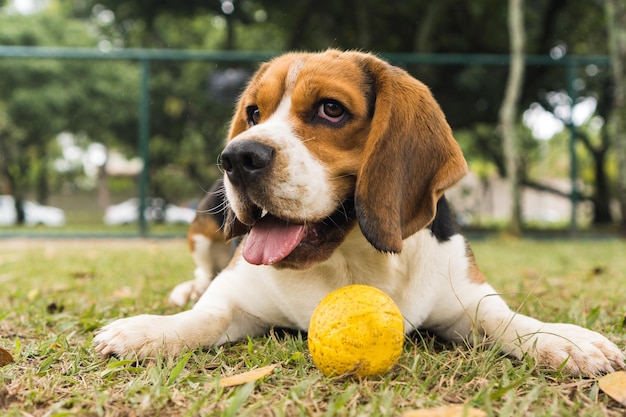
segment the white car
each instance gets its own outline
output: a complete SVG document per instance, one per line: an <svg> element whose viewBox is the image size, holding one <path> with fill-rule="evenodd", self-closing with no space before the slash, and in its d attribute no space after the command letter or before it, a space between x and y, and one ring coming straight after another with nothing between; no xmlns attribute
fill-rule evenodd
<svg viewBox="0 0 626 417"><path fill-rule="evenodd" d="M57 227L65 224L65 214L63 210L59 208L45 205L41 205L32 201L25 200L23 203L25 218L25 224L29 226L41 225ZM13 196L7 195L0 195L0 226L11 226L16 224L17 220L17 213L15 207L15 200Z"/></svg>
<svg viewBox="0 0 626 417"><path fill-rule="evenodd" d="M196 215L196 210L187 207L183 207L169 204L165 207L165 223L178 224L184 223L188 224L192 222Z"/></svg>
<svg viewBox="0 0 626 417"><path fill-rule="evenodd" d="M144 214L146 221L163 221L167 223L190 223L195 218L196 211L192 209L171 204L165 204L163 199L157 198L148 198ZM107 207L103 220L106 225L122 225L132 223L138 221L139 205L139 198L132 198L121 203Z"/></svg>

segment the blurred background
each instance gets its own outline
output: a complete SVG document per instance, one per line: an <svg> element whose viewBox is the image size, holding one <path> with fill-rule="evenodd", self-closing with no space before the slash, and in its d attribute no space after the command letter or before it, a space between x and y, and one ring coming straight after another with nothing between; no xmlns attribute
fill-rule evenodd
<svg viewBox="0 0 626 417"><path fill-rule="evenodd" d="M508 66L514 59L510 21L513 1L481 0L466 2L447 0L363 0L337 1L301 0L0 0L0 236L39 234L183 234L194 213L196 203L220 174L215 163L224 141L235 99L260 61L285 51L336 48L371 51L402 67L429 86L442 107L468 160L471 172L449 195L465 229L488 230L615 233L625 230L626 190L624 129L623 70L620 63L626 48L617 48L625 14L623 0L526 0L521 6L523 29L524 70L516 86ZM512 87L513 111L508 150L505 111L507 85ZM142 196L147 228L137 227ZM142 134L148 142L142 150Z"/></svg>

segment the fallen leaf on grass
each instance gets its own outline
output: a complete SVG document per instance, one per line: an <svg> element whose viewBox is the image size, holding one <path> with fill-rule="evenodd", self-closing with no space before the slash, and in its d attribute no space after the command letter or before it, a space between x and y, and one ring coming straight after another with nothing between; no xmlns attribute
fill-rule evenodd
<svg viewBox="0 0 626 417"><path fill-rule="evenodd" d="M598 384L601 390L616 401L622 404L622 405L626 405L626 371L619 371L614 373L606 375L599 380Z"/></svg>
<svg viewBox="0 0 626 417"><path fill-rule="evenodd" d="M133 290L129 287L125 286L123 287L118 289L113 292L113 296L116 298L121 299L134 297Z"/></svg>
<svg viewBox="0 0 626 417"><path fill-rule="evenodd" d="M40 292L38 288L33 288L27 293L27 297L28 301L32 302L33 301L40 295Z"/></svg>
<svg viewBox="0 0 626 417"><path fill-rule="evenodd" d="M0 367L8 364L13 362L13 358L11 354L6 350L4 348L0 347Z"/></svg>
<svg viewBox="0 0 626 417"><path fill-rule="evenodd" d="M484 411L474 408L467 408L462 405L455 405L453 406L444 406L432 408L416 410L407 411L402 414L401 417L483 417L487 415Z"/></svg>
<svg viewBox="0 0 626 417"><path fill-rule="evenodd" d="M238 374L232 376L221 378L218 383L221 387L228 387L242 385L246 383L256 381L272 373L273 371L278 365L274 364ZM210 383L206 385L213 384Z"/></svg>
<svg viewBox="0 0 626 417"><path fill-rule="evenodd" d="M88 272L84 272L80 271L81 272L74 272L70 274L71 277L78 280L89 280L94 278L94 276L92 273Z"/></svg>

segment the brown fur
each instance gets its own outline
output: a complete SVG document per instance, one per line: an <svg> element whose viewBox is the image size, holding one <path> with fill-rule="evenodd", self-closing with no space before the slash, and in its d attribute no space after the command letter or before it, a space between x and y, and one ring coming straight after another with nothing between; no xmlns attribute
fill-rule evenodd
<svg viewBox="0 0 626 417"><path fill-rule="evenodd" d="M190 251L194 253L195 247L195 243L193 239L193 235L204 235L209 240L215 242L225 242L226 239L223 233L222 225L217 223L214 217L207 213L198 212L190 225L187 235L187 240Z"/></svg>
<svg viewBox="0 0 626 417"><path fill-rule="evenodd" d="M474 254L469 244L466 243L466 255L469 263L468 270L468 276L471 282L478 284L482 284L487 282L487 281L484 275L480 270L476 262Z"/></svg>

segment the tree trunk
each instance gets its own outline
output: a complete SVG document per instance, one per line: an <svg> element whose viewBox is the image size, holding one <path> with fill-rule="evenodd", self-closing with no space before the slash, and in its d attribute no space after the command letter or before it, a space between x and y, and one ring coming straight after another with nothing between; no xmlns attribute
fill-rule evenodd
<svg viewBox="0 0 626 417"><path fill-rule="evenodd" d="M0 137L0 174L3 178L3 185L7 188L0 191L5 192L13 196L16 214L16 225L22 225L25 221L25 214L23 204L23 190L24 186L19 179L26 176L22 174L26 171L27 162L21 163L19 156L15 159L8 144L9 137Z"/></svg>
<svg viewBox="0 0 626 417"><path fill-rule="evenodd" d="M39 157L39 163L36 169L35 175L36 177L36 200L41 204L47 204L49 199L50 193L50 187L48 179L49 178L48 171L47 162L47 158L45 155Z"/></svg>
<svg viewBox="0 0 626 417"><path fill-rule="evenodd" d="M358 43L360 47L366 50L371 49L371 33L369 17L369 12L368 8L365 3L361 0L354 0L354 5L353 6L356 18L356 23L357 35Z"/></svg>
<svg viewBox="0 0 626 417"><path fill-rule="evenodd" d="M429 53L433 51L433 37L436 36L436 29L441 24L440 19L445 18L448 5L451 2L448 0L439 0L434 2L430 2L427 7L426 11L423 16L420 17L413 43L413 51L420 53Z"/></svg>
<svg viewBox="0 0 626 417"><path fill-rule="evenodd" d="M620 207L621 217L620 232L626 236L626 126L624 119L626 115L626 87L624 78L625 74L623 64L626 57L626 0L605 0L605 12L607 23L608 42L611 64L612 76L614 84L613 110L609 120L614 147L618 162L617 195Z"/></svg>
<svg viewBox="0 0 626 417"><path fill-rule="evenodd" d="M610 207L611 197L611 192L608 177L606 170L608 149L610 148L609 141L609 135L606 125L602 127L601 136L601 143L595 147L588 135L577 129L577 137L579 141L587 150L592 158L594 171L594 190L591 199L594 206L593 219L593 224L599 226L612 224L613 220Z"/></svg>
<svg viewBox="0 0 626 417"><path fill-rule="evenodd" d="M299 2L300 6L296 16L294 16L294 21L297 22L294 26L295 30L290 35L287 44L289 50L300 49L305 37L310 35L310 30L307 25L314 8L317 6L317 2L313 0L302 0Z"/></svg>
<svg viewBox="0 0 626 417"><path fill-rule="evenodd" d="M520 162L516 133L516 123L524 73L524 49L525 37L523 19L523 0L509 0L508 23L511 50L510 54L511 58L510 67L504 98L501 106L499 115L502 132L507 175L511 186L511 200L512 204L510 221L508 231L514 235L520 235L522 222L521 209Z"/></svg>
<svg viewBox="0 0 626 417"><path fill-rule="evenodd" d="M594 193L592 200L594 205L593 224L598 226L605 225L609 225L613 223L610 207L610 191L606 172L605 168L606 164L606 150L599 150L601 151L591 153L594 161L595 182Z"/></svg>
<svg viewBox="0 0 626 417"><path fill-rule="evenodd" d="M225 14L226 26L226 32L227 34L223 48L225 50L235 50L235 20L231 12L230 14Z"/></svg>

